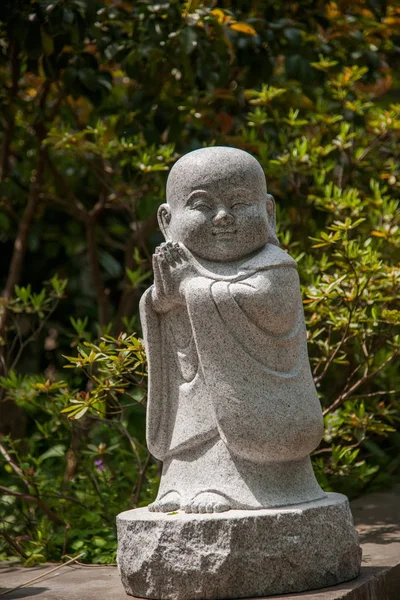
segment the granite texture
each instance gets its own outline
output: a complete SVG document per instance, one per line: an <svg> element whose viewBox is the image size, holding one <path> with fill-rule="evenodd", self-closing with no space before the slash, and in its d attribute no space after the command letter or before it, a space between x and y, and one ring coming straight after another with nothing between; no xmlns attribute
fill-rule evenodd
<svg viewBox="0 0 400 600"><path fill-rule="evenodd" d="M234 510L216 515L190 515L180 512L176 514L151 513L145 508L121 513L118 518L119 551L118 562L123 584L127 593L134 596L164 600L211 600L227 598L247 598L307 590L333 585L357 577L360 569L361 554L347 499L343 495L331 493L321 500L280 509L266 509L255 511Z"/></svg>
<svg viewBox="0 0 400 600"><path fill-rule="evenodd" d="M147 426L147 443L152 454L164 462L158 498L149 509L155 511L218 512L230 509L256 509L304 502L324 497L312 471L309 455L319 444L323 429L321 409L309 365L304 318L296 262L279 247L275 234L275 207L273 198L267 192L264 174L258 162L246 152L232 148L214 147L195 151L184 156L172 168L167 184L167 203L159 208L159 223L167 241L156 249L153 259L154 282L141 299L141 317L149 365L149 384Z"/></svg>
<svg viewBox="0 0 400 600"><path fill-rule="evenodd" d="M182 157L172 168L167 184L167 203L161 206L157 215L166 240L153 255L154 283L141 298L141 318L149 367L149 384L147 414L147 443L151 453L164 463L157 499L149 507L123 513L118 517L119 569L126 590L130 595L163 600L186 600L248 597L299 591L335 584L357 576L360 565L360 552L346 497L322 492L311 467L310 454L319 444L323 431L322 413L308 359L305 324L296 262L279 247L275 232L275 203L268 193L262 168L252 155L234 148L215 147L198 150Z"/></svg>

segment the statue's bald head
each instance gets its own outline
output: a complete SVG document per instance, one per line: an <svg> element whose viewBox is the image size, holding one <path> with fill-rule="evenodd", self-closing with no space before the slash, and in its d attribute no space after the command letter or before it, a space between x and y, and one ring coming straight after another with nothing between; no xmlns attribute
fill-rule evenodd
<svg viewBox="0 0 400 600"><path fill-rule="evenodd" d="M224 187L250 187L265 197L267 192L264 173L258 161L250 154L242 150L234 148L217 146L196 150L185 155L177 161L171 170L167 183L167 201L172 210L177 204L182 204L193 189L211 189L217 193Z"/></svg>
<svg viewBox="0 0 400 600"><path fill-rule="evenodd" d="M256 159L245 151L228 147L210 147L194 151L183 156L172 168L167 183L167 204L160 205L158 213L159 224L167 240L184 244L193 254L206 260L219 261L233 261L238 260L262 248L268 242L277 243L274 231L275 217L275 207L273 198L267 194L265 177L262 168Z"/></svg>

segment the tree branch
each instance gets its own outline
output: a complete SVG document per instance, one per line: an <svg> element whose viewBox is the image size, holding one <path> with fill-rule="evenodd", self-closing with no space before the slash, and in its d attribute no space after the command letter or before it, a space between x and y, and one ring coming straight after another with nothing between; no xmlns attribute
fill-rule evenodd
<svg viewBox="0 0 400 600"><path fill-rule="evenodd" d="M22 558L27 559L27 555L25 553L14 539L4 531L2 531L1 534L9 545L19 554Z"/></svg>
<svg viewBox="0 0 400 600"><path fill-rule="evenodd" d="M95 218L89 217L86 220L86 230L87 252L88 259L92 280L96 294L98 303L98 316L100 325L103 327L108 323L109 317L109 303L108 298L105 292L103 278L98 260L98 249L96 239L96 233Z"/></svg>
<svg viewBox="0 0 400 600"><path fill-rule="evenodd" d="M7 451L5 447L1 444L0 445L0 452L3 456L6 461L10 466L16 474L22 480L29 490L31 487L22 470L13 460ZM1 490L1 485L0 488Z"/></svg>
<svg viewBox="0 0 400 600"><path fill-rule="evenodd" d="M123 282L123 290L117 311L114 328L114 335L118 335L121 331L123 326L123 319L133 313L135 305L138 300L138 290L134 290L130 287L130 283L127 274L127 269L133 270L134 264L134 249L143 245L150 233L154 231L157 225L157 215L151 215L148 219L137 224L137 230L131 236L128 241L125 252L124 263L124 268L125 272Z"/></svg>
<svg viewBox="0 0 400 600"><path fill-rule="evenodd" d="M51 206L55 206L56 208L60 208L64 211L69 214L77 220L82 221L86 221L86 213L79 207L79 203L75 204L61 198L53 194L46 192L40 193L40 199L44 201Z"/></svg>
<svg viewBox="0 0 400 600"><path fill-rule="evenodd" d="M9 273L3 295L7 301L13 296L14 286L19 283L21 275L23 262L26 251L30 229L36 210L39 199L39 191L42 183L44 170L44 159L43 152L40 152L36 171L29 196L27 205L21 219L17 236L14 244L14 248L10 266Z"/></svg>
<svg viewBox="0 0 400 600"><path fill-rule="evenodd" d="M145 462L143 466L140 470L138 479L136 485L132 491L131 496L133 506L137 506L139 501L144 482L146 473L149 466L151 462L152 457L150 453L148 453Z"/></svg>
<svg viewBox="0 0 400 600"><path fill-rule="evenodd" d="M12 108L12 105L18 93L18 85L20 73L19 45L17 41L13 40L9 40L10 55L11 85L8 92L8 104L11 109L11 113L8 120L4 124L4 132L1 151L0 176L0 182L7 178L9 170L9 161L10 147L13 136L15 125L15 120Z"/></svg>
<svg viewBox="0 0 400 600"><path fill-rule="evenodd" d="M39 497L27 494L10 489L4 486L0 485L0 491L8 495L12 495L21 499L27 502L35 504L56 524L65 525L65 522L52 511L46 504L41 501Z"/></svg>
<svg viewBox="0 0 400 600"><path fill-rule="evenodd" d="M46 163L46 150L43 144L47 131L42 119L37 118L34 127L37 136L38 148L38 156L36 168L31 180L32 181L29 192L28 201L22 216L15 242L8 275L5 288L3 292L3 296L6 302L13 297L15 285L19 283L21 277L23 265L27 248L29 235L32 223L40 198L40 193L43 181ZM50 90L51 82L47 79L43 85L39 100L38 110L41 115L44 111L47 97ZM8 314L6 306L0 316L0 338L4 336ZM17 79L15 85L19 84Z"/></svg>
<svg viewBox="0 0 400 600"><path fill-rule="evenodd" d="M62 198L65 197L70 205L70 210L75 212L75 216L80 215L77 217L83 221L86 217L87 213L86 209L83 204L76 199L74 195L71 191L70 187L64 179L62 175L58 170L54 164L48 152L46 154L47 163L51 172L56 183ZM60 198L58 202L66 208L67 204L65 201Z"/></svg>
<svg viewBox="0 0 400 600"><path fill-rule="evenodd" d="M388 391L378 391L365 394L355 395L356 396L351 396L351 400L357 399L361 399L379 396L382 396L395 394L399 394L400 392L399 390L390 390Z"/></svg>
<svg viewBox="0 0 400 600"><path fill-rule="evenodd" d="M45 159L43 147L40 147L36 171L34 175L27 204L22 216L15 241L7 281L2 295L6 303L13 297L15 286L19 284L21 277L23 265L27 249L30 230L40 199L40 192L43 180L45 165ZM8 315L6 305L0 315L0 338L4 336Z"/></svg>
<svg viewBox="0 0 400 600"><path fill-rule="evenodd" d="M398 355L399 351L397 349L393 354L386 359L382 364L369 374L366 374L357 381L337 398L323 413L324 416L329 413L338 408L358 387L364 383L369 380L381 371Z"/></svg>
<svg viewBox="0 0 400 600"><path fill-rule="evenodd" d="M31 342L36 340L43 329L45 325L49 320L55 311L59 303L58 299L51 310L39 324L38 326L31 334L26 340L21 343L17 353L8 371L13 371L18 363L24 350Z"/></svg>
<svg viewBox="0 0 400 600"><path fill-rule="evenodd" d="M85 223L88 261L94 288L96 293L98 305L98 317L100 325L103 327L109 322L109 301L104 288L105 288L103 278L98 259L98 250L96 238L96 221L104 209L106 197L104 190L101 191L99 199L91 211L87 210L82 203L77 200L62 175L58 170L49 156L47 154L47 160L49 167L60 193L68 199L67 203L61 198L47 193L42 196L47 200L50 200L79 220Z"/></svg>

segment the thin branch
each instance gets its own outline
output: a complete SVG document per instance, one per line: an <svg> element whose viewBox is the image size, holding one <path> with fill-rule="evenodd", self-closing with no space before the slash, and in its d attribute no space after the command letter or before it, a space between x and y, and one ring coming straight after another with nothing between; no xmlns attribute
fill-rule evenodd
<svg viewBox="0 0 400 600"><path fill-rule="evenodd" d="M101 231L101 237L108 246L117 250L125 252L126 248L126 243L121 242L115 239L110 235L107 232L107 231L102 228Z"/></svg>
<svg viewBox="0 0 400 600"><path fill-rule="evenodd" d="M108 501L105 499L102 493L97 480L94 474L90 472L90 470L85 469L88 476L93 485L94 488L101 501L103 504L104 508L107 508ZM106 513L102 513L102 515L103 519L109 523L111 523L112 522L110 518Z"/></svg>
<svg viewBox="0 0 400 600"><path fill-rule="evenodd" d="M64 536L62 552L62 556L64 556L66 554L68 546L68 532L70 529L70 524L68 523L67 522L64 531Z"/></svg>
<svg viewBox="0 0 400 600"><path fill-rule="evenodd" d="M0 593L0 597L1 596L12 593L13 592L34 582L47 576L53 572L59 570L65 566L70 564L76 561L86 553L80 553L75 557L62 564L52 568L44 573L42 573L35 577L11 589L7 589L7 590Z"/></svg>
<svg viewBox="0 0 400 600"><path fill-rule="evenodd" d="M36 330L21 344L16 356L9 369L11 372L15 368L19 361L24 350L32 341L36 341L37 338L41 332L43 328L55 311L59 303L58 299L51 310L41 322Z"/></svg>
<svg viewBox="0 0 400 600"><path fill-rule="evenodd" d="M19 343L20 347L23 343L21 332L21 329L18 320L12 312L10 312L10 316L16 333L9 349L8 356L7 358L12 356L17 345ZM6 372L8 373L8 368L6 368Z"/></svg>
<svg viewBox="0 0 400 600"><path fill-rule="evenodd" d="M123 423L115 423L115 424L121 433L126 436L131 446L134 455L137 461L138 465L139 471L142 471L143 467L141 459L138 451L136 442L135 441L128 431L122 424Z"/></svg>
<svg viewBox="0 0 400 600"><path fill-rule="evenodd" d="M331 453L332 451L332 447L326 447L328 448L324 448L318 449L313 452L311 456L313 457L319 454L326 453Z"/></svg>
<svg viewBox="0 0 400 600"><path fill-rule="evenodd" d="M82 203L78 201L72 192L70 187L62 175L53 162L48 152L47 151L46 156L47 164L51 172L56 183L62 198L65 197L67 200L76 210L75 214L79 214L79 218L83 220L87 215L86 209ZM58 198L57 201L65 206L66 202Z"/></svg>
<svg viewBox="0 0 400 600"><path fill-rule="evenodd" d="M353 272L355 282L356 292L353 305L349 308L349 312L348 319L346 325L345 330L342 337L337 346L329 358L326 362L323 370L321 374L314 378L315 384L322 380L329 368L333 361L344 344L349 339L355 335L347 337L349 329L351 324L354 311L363 292L369 282L370 278L367 279L364 285L360 288L359 282L358 275L353 263L346 254L343 258L345 258L350 268ZM316 372L318 367L314 370L314 375Z"/></svg>
<svg viewBox="0 0 400 600"><path fill-rule="evenodd" d="M107 196L106 191L106 183L103 179L98 177L100 179L101 187L98 201L91 210L87 213L86 226L87 255L93 284L96 292L98 307L98 317L100 326L104 327L109 322L110 310L109 299L105 291L103 276L100 267L98 257L98 249L96 237L96 228L97 220L104 210ZM105 173L104 163L101 160L102 168L102 172ZM97 164L93 166L97 169Z"/></svg>
<svg viewBox="0 0 400 600"><path fill-rule="evenodd" d="M147 470L151 462L152 457L150 453L148 453L147 457L143 466L140 470L139 475L136 486L135 485L134 491L131 495L133 505L136 506L138 504L143 486Z"/></svg>
<svg viewBox="0 0 400 600"><path fill-rule="evenodd" d="M104 327L108 323L109 317L109 301L105 291L103 278L98 259L98 250L96 238L96 231L95 220L89 217L86 221L86 231L87 253L92 282L96 293L98 305L98 315L100 326Z"/></svg>
<svg viewBox="0 0 400 600"><path fill-rule="evenodd" d="M380 134L372 141L370 145L366 147L360 156L356 159L355 164L358 165L367 155L370 151L371 151L388 136L388 132L385 132Z"/></svg>
<svg viewBox="0 0 400 600"><path fill-rule="evenodd" d="M19 45L17 41L9 39L10 64L11 74L11 85L8 91L8 105L11 107L18 93L18 86L20 74L21 62L19 58ZM0 176L0 182L4 181L7 177L9 172L9 164L10 146L12 141L15 125L14 113L11 109L11 115L7 122L3 122L4 128L4 132L1 151Z"/></svg>
<svg viewBox="0 0 400 600"><path fill-rule="evenodd" d="M30 491L31 487L31 486L24 473L20 467L16 464L9 454L4 446L0 443L0 452L3 456L6 461L13 470L24 483ZM0 486L0 489L2 489L2 486Z"/></svg>
<svg viewBox="0 0 400 600"><path fill-rule="evenodd" d="M390 390L388 391L379 391L366 394L357 395L355 396L351 396L351 399L360 399L378 396L390 395L395 394L399 394L400 390Z"/></svg>
<svg viewBox="0 0 400 600"><path fill-rule="evenodd" d="M118 565L114 563L91 564L84 563L78 562L80 561L75 561L75 564L87 568L98 568L111 567L118 568ZM64 553L63 558L71 558L69 554L65 554Z"/></svg>
<svg viewBox="0 0 400 600"><path fill-rule="evenodd" d="M112 184L107 181L107 178L104 177L104 173L105 171L104 167L104 163L102 164L102 168L99 168L99 167L94 160L92 163L92 167L96 177L101 184L104 190L108 192L109 193L115 193L115 190Z"/></svg>
<svg viewBox="0 0 400 600"><path fill-rule="evenodd" d="M316 456L317 455L325 453L332 453L332 447L327 447L329 448L324 448L318 449L313 452L312 453L312 457ZM346 446L346 449L353 449L359 447L361 443L361 441L358 441L354 444Z"/></svg>
<svg viewBox="0 0 400 600"><path fill-rule="evenodd" d="M109 301L105 291L104 283L98 259L98 251L96 239L96 220L104 209L105 206L106 196L103 189L101 193L99 200L90 212L85 208L83 204L76 199L70 188L62 175L55 166L49 155L47 155L47 162L54 179L61 194L67 198L67 202L57 196L50 194L45 194L44 197L62 208L79 220L85 223L88 261L94 288L96 293L98 304L98 316L100 325L104 326L108 323L109 317Z"/></svg>
<svg viewBox="0 0 400 600"><path fill-rule="evenodd" d="M353 305L349 307L349 311L348 318L346 325L345 330L341 339L329 358L326 362L321 374L314 378L315 383L320 382L323 378L340 350L345 342L347 341L347 337L355 307L356 307L358 301L359 295L359 289L357 273L354 268L354 267L350 261L350 267L353 271L355 278L355 283L357 291L355 301Z"/></svg>
<svg viewBox="0 0 400 600"><path fill-rule="evenodd" d="M40 193L40 199L45 201L49 205L52 207L59 208L72 216L77 220L82 221L86 221L86 213L79 207L79 203L72 203L68 200L65 200L53 194L46 192Z"/></svg>
<svg viewBox="0 0 400 600"><path fill-rule="evenodd" d="M40 199L40 192L43 181L45 168L45 150L39 138L39 151L36 172L33 177L27 204L21 218L15 242L5 288L3 292L3 296L6 303L13 297L15 287L20 281L25 257L28 245L28 241L31 227ZM0 338L5 336L8 313L6 305L0 315ZM1 351L4 355L4 347Z"/></svg>
<svg viewBox="0 0 400 600"><path fill-rule="evenodd" d="M0 485L0 491L8 495L12 495L21 499L27 502L35 504L48 516L50 520L57 524L65 525L65 522L52 511L39 497L12 490L4 486Z"/></svg>
<svg viewBox="0 0 400 600"><path fill-rule="evenodd" d="M397 349L393 354L386 359L382 364L369 374L366 374L357 381L346 391L341 394L324 412L324 416L329 413L336 409L361 385L376 375L381 371L398 355L399 351Z"/></svg>
<svg viewBox="0 0 400 600"><path fill-rule="evenodd" d="M4 538L6 541L22 558L27 559L27 555L25 553L14 539L4 531L1 531L0 533Z"/></svg>
<svg viewBox="0 0 400 600"><path fill-rule="evenodd" d="M19 283L26 251L30 229L37 207L39 200L40 190L43 180L45 165L44 149L40 147L37 166L30 191L27 205L21 219L19 228L15 242L9 273L3 295L6 300L10 300L13 295L15 285Z"/></svg>
<svg viewBox="0 0 400 600"><path fill-rule="evenodd" d="M85 510L89 512L93 509L90 506L86 505L82 502L75 498L67 495L56 493L52 494L45 494L44 497L47 498L53 498L57 499L66 500L70 502L78 505L85 509ZM105 518L108 518L104 515L101 515Z"/></svg>
<svg viewBox="0 0 400 600"><path fill-rule="evenodd" d="M336 347L326 362L324 367L320 375L314 377L314 382L317 383L321 381L325 375L329 368L332 363L345 342L347 341L347 337L350 326L352 314L353 310L349 310L349 315L345 330L341 339Z"/></svg>
<svg viewBox="0 0 400 600"><path fill-rule="evenodd" d="M131 315L138 300L138 290L132 290L127 273L128 269L132 270L134 266L134 249L143 245L152 231L154 231L157 225L157 219L156 215L152 215L144 221L137 224L137 229L130 237L126 247L124 259L124 271L123 290L118 307L113 331L114 335L118 335L122 329L124 318Z"/></svg>

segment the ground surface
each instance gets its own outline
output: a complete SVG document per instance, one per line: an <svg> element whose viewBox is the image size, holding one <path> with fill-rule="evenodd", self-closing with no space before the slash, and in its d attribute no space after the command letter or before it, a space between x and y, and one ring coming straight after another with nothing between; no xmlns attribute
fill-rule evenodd
<svg viewBox="0 0 400 600"><path fill-rule="evenodd" d="M363 550L362 574L358 579L341 585L305 593L274 596L274 600L400 600L400 485L389 492L378 493L367 496L352 503L352 510ZM92 567L68 566L59 569L46 576L47 572L56 565L48 565L31 568L24 568L3 564L0 568L0 594L43 573L43 578L18 590L0 596L6 600L13 600L32 597L36 600L128 600L120 582L116 567Z"/></svg>

